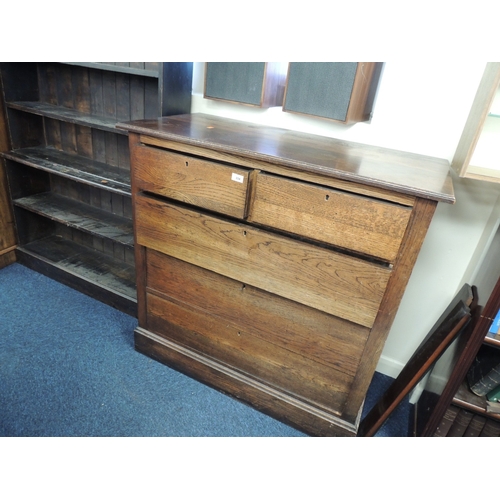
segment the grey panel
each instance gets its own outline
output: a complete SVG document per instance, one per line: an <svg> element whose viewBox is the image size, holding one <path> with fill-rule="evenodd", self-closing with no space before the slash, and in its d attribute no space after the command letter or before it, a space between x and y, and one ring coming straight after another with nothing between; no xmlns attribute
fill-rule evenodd
<svg viewBox="0 0 500 500"><path fill-rule="evenodd" d="M290 63L289 70L286 97L284 111L291 111L345 121L350 100L358 62L322 62L318 63L308 62L300 62L298 63Z"/></svg>
<svg viewBox="0 0 500 500"><path fill-rule="evenodd" d="M261 62L215 62L206 64L206 78L205 97L222 99L256 105L260 105L261 101L265 70L265 63Z"/></svg>

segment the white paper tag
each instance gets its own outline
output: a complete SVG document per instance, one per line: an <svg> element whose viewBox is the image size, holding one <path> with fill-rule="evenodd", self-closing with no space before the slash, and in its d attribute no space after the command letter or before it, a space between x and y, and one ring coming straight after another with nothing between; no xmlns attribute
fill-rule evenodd
<svg viewBox="0 0 500 500"><path fill-rule="evenodd" d="M244 181L244 176L236 173L232 173L231 179L234 181L241 183L245 182Z"/></svg>

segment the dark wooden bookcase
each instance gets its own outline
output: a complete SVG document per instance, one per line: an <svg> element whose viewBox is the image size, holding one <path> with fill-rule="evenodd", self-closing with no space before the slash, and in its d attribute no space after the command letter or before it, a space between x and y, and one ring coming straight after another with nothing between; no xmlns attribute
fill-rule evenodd
<svg viewBox="0 0 500 500"><path fill-rule="evenodd" d="M500 432L500 414L488 412L487 405L486 396L481 397L474 394L468 387L465 377L458 389L454 394L452 404L462 412L469 412L480 424L484 424L478 435L488 436L492 435L499 436ZM500 335L488 333L488 330L491 325L500 306L500 278L492 294L485 307L482 317L483 322L481 335L482 343L490 345L500 350ZM494 422L492 434L489 434L488 427L489 420ZM474 348L476 354L479 350L480 346L475 345ZM471 355L470 359L469 368L473 360Z"/></svg>
<svg viewBox="0 0 500 500"><path fill-rule="evenodd" d="M9 265L15 261L15 246L16 240L14 228L14 222L12 209L9 198L6 173L3 163L0 161L0 269ZM10 149L8 138L7 125L2 95L0 91L0 152L4 152Z"/></svg>
<svg viewBox="0 0 500 500"><path fill-rule="evenodd" d="M498 278L493 290L486 302L485 306L478 307L479 312L468 334L459 339L456 351L451 364L451 370L448 380L441 393L437 395L432 392L424 391L415 408L415 422L414 435L426 437L432 436L447 437L500 436L500 415L487 412L486 397L478 397L469 390L466 378L467 373L483 342L500 349L500 336L487 333L500 307L500 278Z"/></svg>
<svg viewBox="0 0 500 500"><path fill-rule="evenodd" d="M11 146L11 150L2 153L8 178L17 232L16 258L21 263L128 313L136 316L137 302L136 297L128 136L125 130L114 127L119 122L190 112L192 81L192 63L1 63L0 71Z"/></svg>

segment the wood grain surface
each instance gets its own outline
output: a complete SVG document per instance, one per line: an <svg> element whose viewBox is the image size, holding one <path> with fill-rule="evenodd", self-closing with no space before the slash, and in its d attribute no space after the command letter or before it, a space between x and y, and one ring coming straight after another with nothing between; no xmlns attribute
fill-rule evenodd
<svg viewBox="0 0 500 500"><path fill-rule="evenodd" d="M10 198L4 161L0 159L0 268L4 267L16 261L15 253L16 241L15 223ZM10 146L8 136L8 130L4 106L3 93L0 87L0 153L8 150Z"/></svg>
<svg viewBox="0 0 500 500"><path fill-rule="evenodd" d="M348 180L371 186L389 189L399 193L408 194L443 202L454 203L455 198L447 160L325 137L201 114L188 114L154 120L137 121L133 123L123 123L116 126L137 133L174 141L185 144L195 145L247 158L259 159L263 161L330 177Z"/></svg>
<svg viewBox="0 0 500 500"><path fill-rule="evenodd" d="M260 173L257 178L249 220L292 233L393 262L396 258L411 212L409 208L327 188L285 179Z"/></svg>
<svg viewBox="0 0 500 500"><path fill-rule="evenodd" d="M448 161L206 115L182 115L118 125L130 133L139 312L139 325L135 333L136 349L195 377L313 435L355 436L364 398L438 201L455 202ZM243 180L239 189L228 181L228 172L236 172Z"/></svg>
<svg viewBox="0 0 500 500"><path fill-rule="evenodd" d="M133 149L137 187L142 190L151 192L177 200L228 215L240 218L244 218L246 207L249 171L240 167L225 165L219 163L145 146L139 146Z"/></svg>
<svg viewBox="0 0 500 500"><path fill-rule="evenodd" d="M365 326L372 326L388 280L391 272L387 268L299 241L258 229L247 225L235 223L146 196L136 196L136 236L138 244L160 251L172 256L293 300Z"/></svg>
<svg viewBox="0 0 500 500"><path fill-rule="evenodd" d="M239 325L241 329L268 342L282 347L312 360L332 367L351 376L357 371L364 345L369 333L369 329L341 319L318 310L264 291L247 284L231 279L152 250L147 249L147 257L148 291L198 308L228 323Z"/></svg>

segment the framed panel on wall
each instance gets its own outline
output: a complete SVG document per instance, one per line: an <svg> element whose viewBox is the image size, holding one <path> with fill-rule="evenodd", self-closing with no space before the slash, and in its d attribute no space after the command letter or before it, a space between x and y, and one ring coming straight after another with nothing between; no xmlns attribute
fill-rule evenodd
<svg viewBox="0 0 500 500"><path fill-rule="evenodd" d="M205 66L204 98L237 103L264 108L282 105L283 100L285 77L282 63L254 62L207 62Z"/></svg>
<svg viewBox="0 0 500 500"><path fill-rule="evenodd" d="M293 62L289 65L284 98L283 111L315 116L348 124L370 120L383 63L371 62Z"/></svg>

